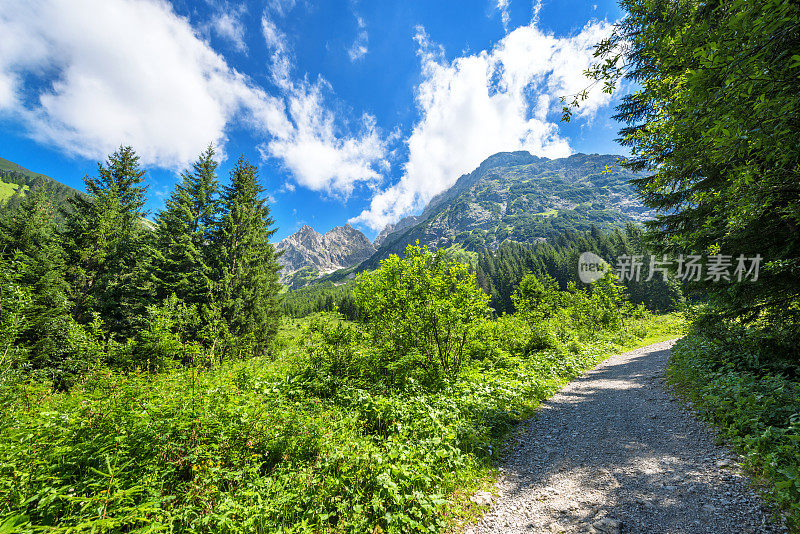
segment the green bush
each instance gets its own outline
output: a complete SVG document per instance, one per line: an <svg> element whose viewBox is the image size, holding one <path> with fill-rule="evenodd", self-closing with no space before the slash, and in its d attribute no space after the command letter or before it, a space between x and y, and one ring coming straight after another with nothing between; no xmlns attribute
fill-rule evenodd
<svg viewBox="0 0 800 534"><path fill-rule="evenodd" d="M488 298L476 284L475 277L463 263L445 260L443 251L433 253L417 244L408 246L403 260L394 254L381 262L381 268L375 272L363 274L358 280L354 293L356 304L366 314L366 324L372 339L379 351L389 359L389 370L401 377L408 373L415 374L416 369L422 369L428 382L436 383L443 379L454 379L458 374L464 358L464 348L473 334L478 323L489 315Z"/></svg>

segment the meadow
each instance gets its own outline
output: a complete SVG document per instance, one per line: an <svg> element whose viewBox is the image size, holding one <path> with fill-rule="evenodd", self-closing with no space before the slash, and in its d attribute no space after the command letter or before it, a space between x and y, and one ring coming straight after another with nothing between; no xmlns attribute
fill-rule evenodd
<svg viewBox="0 0 800 534"><path fill-rule="evenodd" d="M680 335L684 322L677 314L654 316L640 310L625 317L618 328L555 328L566 316L544 320L545 330L533 333L521 314L482 319L464 349L466 355L457 375L433 382L413 363L405 372L380 359L366 325L346 321L336 312L318 314L302 319L283 319L269 355L219 363L203 360L157 373L99 367L83 377L67 392L56 391L46 382L21 381L6 373L0 386L0 532L438 532L475 516L482 511L468 497L493 479L492 461L505 434L567 381L614 353Z"/></svg>

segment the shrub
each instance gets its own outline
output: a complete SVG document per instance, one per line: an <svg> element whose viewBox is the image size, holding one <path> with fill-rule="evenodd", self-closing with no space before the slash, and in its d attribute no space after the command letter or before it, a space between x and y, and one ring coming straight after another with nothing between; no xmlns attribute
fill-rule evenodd
<svg viewBox="0 0 800 534"><path fill-rule="evenodd" d="M12 262L0 261L0 376L16 365L27 356L27 351L18 342L19 336L29 322L26 315L31 303L30 291L20 283L21 276L16 265L20 263L17 258Z"/></svg>
<svg viewBox="0 0 800 534"><path fill-rule="evenodd" d="M360 276L354 292L356 305L364 311L369 332L377 348L390 359L390 364L398 364L394 371L402 375L416 367L422 368L428 380L434 382L444 378L456 378L462 364L465 346L473 333L478 322L489 315L488 298L476 284L475 277L464 264L445 260L442 252L433 253L418 245L408 245L404 259L394 255L382 261L380 270Z"/></svg>
<svg viewBox="0 0 800 534"><path fill-rule="evenodd" d="M558 284L552 277L545 275L540 279L530 272L523 277L518 288L512 295L512 301L517 312L532 328L542 321L551 317L557 312L561 299Z"/></svg>
<svg viewBox="0 0 800 534"><path fill-rule="evenodd" d="M150 307L147 328L141 331L138 337L136 350L138 365L149 370L156 370L170 367L177 363L188 364L197 363L195 356L202 352L200 345L192 340L201 328L201 321L196 307L188 305L172 294L161 305Z"/></svg>

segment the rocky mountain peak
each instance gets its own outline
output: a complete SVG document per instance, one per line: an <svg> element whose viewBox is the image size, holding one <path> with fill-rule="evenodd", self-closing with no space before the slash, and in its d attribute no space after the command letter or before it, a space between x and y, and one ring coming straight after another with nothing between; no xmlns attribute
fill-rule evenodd
<svg viewBox="0 0 800 534"><path fill-rule="evenodd" d="M289 236L280 242L276 248L283 253L279 260L282 266L281 279L282 283L290 283L294 274L301 270L305 270L322 274L359 264L373 254L376 249L366 236L348 223L331 229L323 235L307 225L302 226L296 233Z"/></svg>
<svg viewBox="0 0 800 534"><path fill-rule="evenodd" d="M321 234L308 225L304 225L292 236L303 237L311 236L314 237L322 237L322 234Z"/></svg>

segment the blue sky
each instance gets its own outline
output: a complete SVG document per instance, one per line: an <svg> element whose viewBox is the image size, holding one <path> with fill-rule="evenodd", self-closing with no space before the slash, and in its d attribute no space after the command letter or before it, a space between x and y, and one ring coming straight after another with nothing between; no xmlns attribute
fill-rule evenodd
<svg viewBox="0 0 800 534"><path fill-rule="evenodd" d="M278 240L307 223L322 232L348 221L372 237L386 224L420 210L426 202L494 152L521 149L546 157L563 157L575 152L622 153L615 141L618 125L609 119L615 100L595 89L571 124L560 123L558 96L577 92L588 84L581 73L591 59L591 48L621 15L615 2L559 0L358 1L264 0L257 2L133 0L0 0L0 156L81 189L83 176L95 173L96 162L123 143L134 146L148 171L149 210L158 211L177 179L177 174L212 141L222 152L221 179L241 153L258 165L279 227Z"/></svg>

